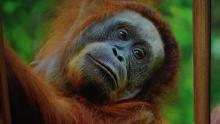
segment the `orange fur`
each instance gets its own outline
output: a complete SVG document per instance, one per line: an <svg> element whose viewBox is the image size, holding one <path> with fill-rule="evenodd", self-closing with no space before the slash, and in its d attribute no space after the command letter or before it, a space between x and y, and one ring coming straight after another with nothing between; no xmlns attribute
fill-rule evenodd
<svg viewBox="0 0 220 124"><path fill-rule="evenodd" d="M7 64L7 73L8 77L11 100L12 115L13 123L33 123L62 124L119 124L117 123L126 124L163 124L162 119L160 116L158 105L158 100L163 94L166 89L172 86L175 78L178 66L179 54L178 46L167 25L156 12L149 7L131 0L129 1L122 0L118 1L114 0L86 0L82 1L72 0L68 0L57 10L58 16L52 25L51 32L47 42L37 55L35 60L40 60L48 57L54 54L54 50L61 49L61 55L65 56L66 52L76 36L87 26L94 21L98 21L122 10L130 10L135 11L152 21L160 33L165 46L165 61L163 65L144 87L141 93L136 98L118 103L107 105L94 105L79 97L70 98L66 96L61 92L49 85L45 79L33 71L29 66L22 63L12 50L7 45L5 50L7 54L4 60ZM151 88L151 83L158 84Z"/></svg>

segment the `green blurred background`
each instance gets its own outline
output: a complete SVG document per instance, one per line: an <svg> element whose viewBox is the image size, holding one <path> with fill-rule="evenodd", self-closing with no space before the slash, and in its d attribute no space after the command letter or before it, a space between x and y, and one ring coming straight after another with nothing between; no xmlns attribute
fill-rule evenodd
<svg viewBox="0 0 220 124"><path fill-rule="evenodd" d="M211 9L212 7L211 16L211 29L212 27L211 34L211 39L212 37L211 44L212 49L211 54L211 109L212 109L218 104L220 104L220 11L219 4L220 6L220 1L218 0L212 0Z"/></svg>
<svg viewBox="0 0 220 124"><path fill-rule="evenodd" d="M154 0L153 4L162 14L168 22L181 48L181 61L180 74L178 84L177 91L171 95L171 99L167 101L164 105L164 115L170 123L175 124L193 124L193 87L192 54L192 0ZM25 62L30 63L34 55L42 44L46 37L48 29L48 25L54 17L52 11L53 6L58 3L53 0L47 0L45 3L45 0L4 0L2 4L4 19L4 29L5 37L7 40ZM220 62L220 56L219 52L215 52L220 46L218 45L213 51L214 58L212 62L215 63ZM214 44L219 44L220 37L213 34ZM215 67L215 71L220 70ZM213 82L218 79L213 78ZM213 98L218 97L213 95Z"/></svg>

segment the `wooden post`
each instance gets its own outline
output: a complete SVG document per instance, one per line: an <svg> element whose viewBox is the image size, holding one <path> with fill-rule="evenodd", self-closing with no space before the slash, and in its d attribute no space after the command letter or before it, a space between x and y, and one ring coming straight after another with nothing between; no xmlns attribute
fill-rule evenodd
<svg viewBox="0 0 220 124"><path fill-rule="evenodd" d="M195 120L195 124L209 124L210 122L210 118L209 89L210 83L209 85L210 77L210 1L208 0L193 0L193 22L194 34L193 41L194 69L194 104Z"/></svg>
<svg viewBox="0 0 220 124"><path fill-rule="evenodd" d="M2 111L3 117L2 115L3 119L2 117L3 121L3 124L11 124L11 117L9 103L8 86L7 77L5 67L5 62L4 60L5 56L3 36L3 31L2 20L1 9L0 12L0 102L3 102L0 105L2 105L1 108L2 106Z"/></svg>

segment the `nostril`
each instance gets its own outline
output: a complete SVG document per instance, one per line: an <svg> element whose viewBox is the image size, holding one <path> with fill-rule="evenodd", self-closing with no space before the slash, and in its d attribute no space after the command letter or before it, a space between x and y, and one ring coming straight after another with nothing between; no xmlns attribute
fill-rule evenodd
<svg viewBox="0 0 220 124"><path fill-rule="evenodd" d="M116 48L112 48L114 55L117 56L117 52Z"/></svg>
<svg viewBox="0 0 220 124"><path fill-rule="evenodd" d="M120 57L120 53L119 55L116 48L112 48L112 50L114 54L117 58L118 60L122 62L123 60L124 62L124 59L121 55Z"/></svg>
<svg viewBox="0 0 220 124"><path fill-rule="evenodd" d="M122 62L123 60L124 62L124 58L121 56L117 56L118 60Z"/></svg>

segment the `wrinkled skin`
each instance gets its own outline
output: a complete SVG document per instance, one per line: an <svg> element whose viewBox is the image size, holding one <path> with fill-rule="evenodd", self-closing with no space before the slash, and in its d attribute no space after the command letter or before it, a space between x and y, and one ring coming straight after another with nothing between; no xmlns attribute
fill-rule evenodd
<svg viewBox="0 0 220 124"><path fill-rule="evenodd" d="M160 35L152 22L135 12L126 10L118 13L106 18L101 21L93 22L82 31L80 33L73 41L70 48L66 53L67 53L64 64L61 64L61 60L58 55L40 61L36 67L36 69L46 77L51 82L63 82L56 84L61 90L67 91L70 95L77 94L86 98L93 103L109 103L133 98L136 94L140 92L142 87L158 68L162 65L164 58L164 47ZM64 74L59 74L64 67L66 70Z"/></svg>

